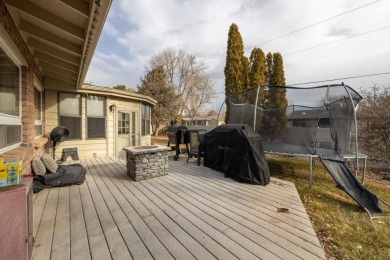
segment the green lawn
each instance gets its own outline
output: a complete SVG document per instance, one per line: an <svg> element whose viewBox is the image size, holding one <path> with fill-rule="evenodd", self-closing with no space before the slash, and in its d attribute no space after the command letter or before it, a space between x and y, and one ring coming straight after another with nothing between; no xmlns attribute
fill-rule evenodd
<svg viewBox="0 0 390 260"><path fill-rule="evenodd" d="M309 179L309 161L304 159L297 158L273 156L267 155L267 159L272 177L278 178L290 181L295 184L300 196L327 256L330 259L390 259L390 218L370 220L365 211L345 193L336 187L335 182L319 161L313 169L313 186L311 192L308 191ZM365 186L370 190L380 197L389 202L390 200L390 187L383 185L373 183L368 179ZM167 145L167 139L156 138L152 138L152 142L156 144ZM390 217L390 212L389 208L382 207L386 212Z"/></svg>

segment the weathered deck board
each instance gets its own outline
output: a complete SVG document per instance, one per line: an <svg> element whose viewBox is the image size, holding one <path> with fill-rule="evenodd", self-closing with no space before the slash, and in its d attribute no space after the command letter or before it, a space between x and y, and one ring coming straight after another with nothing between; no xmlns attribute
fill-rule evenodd
<svg viewBox="0 0 390 260"><path fill-rule="evenodd" d="M84 183L84 184L80 186L80 196L83 203L83 208L88 239L89 244L90 252L92 259L109 259L111 256L110 251L107 244L106 239L103 232L99 217L92 199L92 195L89 189L88 183Z"/></svg>
<svg viewBox="0 0 390 260"><path fill-rule="evenodd" d="M57 257L56 259L70 259L70 239L69 218L70 218L69 211L69 197L70 187L65 187L59 190L59 196L57 204L57 211L55 220L55 224L53 236L52 255Z"/></svg>
<svg viewBox="0 0 390 260"><path fill-rule="evenodd" d="M281 214L274 211L270 217L264 217L263 214L259 214L255 211L249 212L238 209L242 204L231 202L234 200L224 200L230 202L227 203L220 199L215 199L218 195L218 194L210 192L210 190L200 187L196 183L196 176L193 177L189 183L179 178L182 176L171 176L170 179L174 181L177 188L184 192L188 190L191 191L192 198L197 200L208 206L217 210L223 214L240 223L245 222L245 226L254 230L268 239L284 246L292 252L296 252L296 245L300 246L304 245L307 250L313 254L316 250L319 255L323 254L317 239L313 239L312 228L310 227L302 228L306 231L285 224L282 222L275 221L275 216ZM313 240L314 243L306 242ZM216 205L220 205L223 207L216 207ZM223 180L229 182L232 180Z"/></svg>
<svg viewBox="0 0 390 260"><path fill-rule="evenodd" d="M34 195L34 226L35 246L33 255L34 259L241 259L326 259L293 183L276 179L272 179L270 184L264 187L240 183L224 178L222 174L191 162L187 164L186 160L170 161L170 175L138 182L134 182L127 176L125 162L106 157L85 160L81 162L87 170L86 181L83 185L48 189ZM279 213L276 208L289 208L289 213Z"/></svg>
<svg viewBox="0 0 390 260"><path fill-rule="evenodd" d="M109 247L112 258L117 259L132 259L130 254L124 241L120 230L124 224L120 219L123 213L118 207L108 189L104 187L104 183L101 179L96 176L96 171L93 166L89 166L88 169L90 174L87 173L86 180L91 192L93 201L95 205L106 240ZM90 250L93 251L93 248Z"/></svg>
<svg viewBox="0 0 390 260"><path fill-rule="evenodd" d="M187 259L191 259L193 255L198 255L202 258L211 256L206 254L205 253L203 247L197 245L197 241L192 238L170 219L166 217L162 211L158 211L158 208L145 196L137 192L137 188L133 186L126 175L123 175L123 169L118 169L109 164L106 160L101 160L106 163L102 167L103 171L111 177L112 177L118 188L126 196L140 216L144 216L145 221L151 229L159 238L162 243L166 243L167 249L171 251L173 256L184 257ZM177 244L176 238L178 242L182 243L184 247L181 246L181 244ZM187 249L192 255L188 255ZM125 183L120 182L121 178ZM154 211L152 215L150 211ZM172 235L172 236L167 232L169 231Z"/></svg>
<svg viewBox="0 0 390 260"><path fill-rule="evenodd" d="M202 178L203 173L198 173L192 174L188 171L186 173L174 178L181 183L191 183L192 186L197 184L197 188L210 195L210 199L217 197L221 200L233 206L233 208L228 207L230 211L237 207L245 211L252 212L258 211L262 214L257 214L264 220L270 219L272 223L276 224L276 220L280 221L279 224L285 226L285 222L293 227L296 226L314 236L315 235L310 222L307 216L302 216L302 213L296 215L296 210L284 202L282 197L277 199L278 195L274 195L276 202L262 199L264 197L260 192L256 198L251 195L248 197L245 193L246 187L239 184L233 184L237 187L231 187L233 185L225 183L235 182L220 176L215 176L215 174L206 178ZM279 207L285 207L289 209L290 214L281 214L276 212ZM203 169L203 172L209 171L209 169ZM180 170L176 169L174 170L178 171Z"/></svg>
<svg viewBox="0 0 390 260"><path fill-rule="evenodd" d="M51 249L52 244L53 234L56 217L57 205L58 196L60 189L50 189L48 193L44 211L43 211L40 223L39 228L36 233L35 241L34 246L33 257L37 259L50 259L51 255L52 247Z"/></svg>
<svg viewBox="0 0 390 260"><path fill-rule="evenodd" d="M79 190L80 190L80 186L75 185L70 187L70 193L69 210L70 218L69 225L70 229L71 249L71 257L76 257L79 259L91 259L90 255L87 235L86 226L83 209L83 203L82 203Z"/></svg>

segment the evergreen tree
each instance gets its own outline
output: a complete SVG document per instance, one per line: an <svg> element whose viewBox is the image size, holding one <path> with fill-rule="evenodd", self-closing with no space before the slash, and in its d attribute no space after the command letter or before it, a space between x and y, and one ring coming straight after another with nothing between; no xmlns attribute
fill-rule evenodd
<svg viewBox="0 0 390 260"><path fill-rule="evenodd" d="M268 135L271 139L279 138L283 138L287 120L286 109L288 104L286 96L286 89L278 87L277 86L286 86L285 80L283 64L283 60L280 53L274 53L272 56L272 63L270 52L267 56L267 79L270 86L266 94L266 98L265 107L267 111L267 115L264 119L263 124L267 129Z"/></svg>
<svg viewBox="0 0 390 260"><path fill-rule="evenodd" d="M263 51L259 48L254 48L251 53L250 58L250 62L249 83L249 87L253 87L262 85L266 84L266 66L265 55ZM264 99L264 89L262 86L259 90L258 101L258 107L262 107L262 106Z"/></svg>
<svg viewBox="0 0 390 260"><path fill-rule="evenodd" d="M286 85L284 73L283 63L283 59L281 54L279 53L274 53L273 56L273 65L272 70L271 85L284 86Z"/></svg>
<svg viewBox="0 0 390 260"><path fill-rule="evenodd" d="M265 55L263 51L259 48L254 48L251 53L250 58L250 70L248 79L249 83L249 88L257 86L261 86L258 90L258 96L254 95L247 96L250 104L255 104L257 97L257 102L256 106L259 108L263 108L264 97L265 93L263 85L267 84L266 83L266 66ZM262 125L261 118L262 120L263 114L262 112L261 114L259 109L256 114L256 122L255 129L261 129Z"/></svg>
<svg viewBox="0 0 390 260"><path fill-rule="evenodd" d="M152 108L151 115L151 120L152 128L154 135L157 135L160 127L162 124L167 123L171 120L176 117L177 108L178 106L177 102L178 98L173 87L167 83L166 73L163 66L158 66L148 71L144 78L141 78L141 83L138 87L138 93L150 96L157 100L157 104Z"/></svg>
<svg viewBox="0 0 390 260"><path fill-rule="evenodd" d="M233 23L230 27L228 37L227 45L227 49L226 64L224 69L225 79L225 93L226 97L231 95L242 91L246 88L248 71L249 65L248 59L244 55L244 51L243 42L240 34L237 25ZM228 100L226 100L226 111L225 122L227 123L229 119L229 107Z"/></svg>
<svg viewBox="0 0 390 260"><path fill-rule="evenodd" d="M271 79L273 67L273 56L271 52L269 52L266 57L266 69L265 73L266 77L266 84L271 85Z"/></svg>
<svg viewBox="0 0 390 260"><path fill-rule="evenodd" d="M242 91L246 89L250 88L249 80L250 68L250 63L249 59L245 56L243 56L242 59L242 79L243 83L241 92Z"/></svg>

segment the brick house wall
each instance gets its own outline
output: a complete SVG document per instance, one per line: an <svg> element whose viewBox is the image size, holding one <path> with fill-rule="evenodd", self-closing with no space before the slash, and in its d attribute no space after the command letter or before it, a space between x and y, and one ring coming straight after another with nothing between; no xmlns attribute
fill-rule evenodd
<svg viewBox="0 0 390 260"><path fill-rule="evenodd" d="M35 60L30 52L12 19L3 1L0 1L0 26L2 26L29 66L21 66L21 82L22 104L21 118L22 120L22 144L21 146L1 154L0 155L5 161L19 159L23 160L23 175L32 173L31 166L31 160L38 154L44 153L46 145L48 141L47 137L42 137L35 139L34 126L35 121L34 114L35 109L34 100L34 76L42 83L43 76ZM42 95L43 106L42 109L44 112L44 95ZM43 113L42 124L44 127L44 115Z"/></svg>
<svg viewBox="0 0 390 260"><path fill-rule="evenodd" d="M34 90L33 73L28 67L24 66L22 68L22 142L26 143L30 143L34 138L34 113L31 112L35 110L34 99Z"/></svg>
<svg viewBox="0 0 390 260"><path fill-rule="evenodd" d="M35 107L34 102L34 75L31 69L23 65L21 69L22 77L22 123L22 146L16 148L6 152L0 155L5 161L19 159L23 160L23 175L32 173L31 165L31 161L36 155L43 154L45 151L48 138L42 137L35 139L34 126L35 121L34 114ZM43 114L42 121L43 126L45 118ZM43 103L44 106L44 95L42 95Z"/></svg>

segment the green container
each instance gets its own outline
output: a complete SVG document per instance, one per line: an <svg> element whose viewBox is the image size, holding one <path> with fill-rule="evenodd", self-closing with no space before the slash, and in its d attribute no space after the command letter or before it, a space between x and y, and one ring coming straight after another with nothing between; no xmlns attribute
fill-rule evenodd
<svg viewBox="0 0 390 260"><path fill-rule="evenodd" d="M7 185L14 185L18 184L18 180L17 171L16 167L8 167L7 172Z"/></svg>

